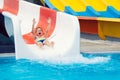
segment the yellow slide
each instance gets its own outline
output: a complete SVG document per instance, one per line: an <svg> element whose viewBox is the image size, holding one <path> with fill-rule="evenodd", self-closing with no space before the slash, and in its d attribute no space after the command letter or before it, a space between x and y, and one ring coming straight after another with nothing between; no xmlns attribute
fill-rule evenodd
<svg viewBox="0 0 120 80"><path fill-rule="evenodd" d="M86 2L85 4L84 0L73 0L75 1L71 0L59 0L62 1L65 5L66 6L70 6L75 12L79 12L87 10L86 9Z"/></svg>
<svg viewBox="0 0 120 80"><path fill-rule="evenodd" d="M75 1L71 0L50 0L51 4L57 8L58 10L63 11L65 10L65 6L70 6L71 9L73 9L73 11L78 12L84 11L83 12L86 10L86 5L87 5L84 0L73 0Z"/></svg>
<svg viewBox="0 0 120 80"><path fill-rule="evenodd" d="M50 0L50 2L51 2L53 6L55 6L58 10L63 11L65 10L65 5L60 1L62 0Z"/></svg>
<svg viewBox="0 0 120 80"><path fill-rule="evenodd" d="M107 6L104 2L103 0L84 0L97 11L106 11L107 7Z"/></svg>
<svg viewBox="0 0 120 80"><path fill-rule="evenodd" d="M105 1L108 5L113 6L116 10L120 11L120 0L105 0Z"/></svg>

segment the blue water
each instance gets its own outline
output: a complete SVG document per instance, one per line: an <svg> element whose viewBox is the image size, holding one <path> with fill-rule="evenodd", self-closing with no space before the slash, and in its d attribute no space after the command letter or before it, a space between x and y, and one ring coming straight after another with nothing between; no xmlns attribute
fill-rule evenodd
<svg viewBox="0 0 120 80"><path fill-rule="evenodd" d="M15 57L8 57L0 58L0 80L120 80L120 54L113 54L101 55L89 54L85 54L87 55L82 55L89 58L90 58L98 56L105 56L103 57L109 56L112 58L107 62L92 64L77 63L65 64L53 64L45 62L40 62L27 60L23 59L19 60L15 60Z"/></svg>

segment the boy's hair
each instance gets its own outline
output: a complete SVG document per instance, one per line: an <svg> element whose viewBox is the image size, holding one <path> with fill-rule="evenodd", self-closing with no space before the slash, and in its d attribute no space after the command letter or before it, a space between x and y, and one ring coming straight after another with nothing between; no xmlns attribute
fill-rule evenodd
<svg viewBox="0 0 120 80"><path fill-rule="evenodd" d="M37 35L37 29L41 28L40 29L42 30L42 35L44 35L45 34L42 28L41 27L36 27L34 30L34 35Z"/></svg>

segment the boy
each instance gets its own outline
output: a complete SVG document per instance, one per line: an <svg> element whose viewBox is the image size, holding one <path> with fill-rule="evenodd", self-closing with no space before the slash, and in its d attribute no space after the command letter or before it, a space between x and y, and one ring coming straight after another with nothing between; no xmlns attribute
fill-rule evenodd
<svg viewBox="0 0 120 80"><path fill-rule="evenodd" d="M49 42L47 39L48 31L50 27L51 23L51 18L48 18L48 24L45 34L42 28L40 27L39 26L34 29L35 23L36 23L35 19L33 19L33 23L32 28L33 38L34 38L37 45L41 48L43 48L44 44L45 45L49 47L53 47L54 46L54 42Z"/></svg>

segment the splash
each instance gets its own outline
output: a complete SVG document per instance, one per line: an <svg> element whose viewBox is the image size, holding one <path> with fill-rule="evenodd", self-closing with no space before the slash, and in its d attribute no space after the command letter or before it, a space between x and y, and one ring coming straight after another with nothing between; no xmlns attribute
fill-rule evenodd
<svg viewBox="0 0 120 80"><path fill-rule="evenodd" d="M54 57L51 53L52 56L51 57L49 56L42 56L42 54L38 61L42 62L46 62L52 64L64 65L71 64L97 64L102 63L106 63L112 58L110 56L102 57L104 56L92 57L90 58L82 56L82 54L74 55L70 56L72 55L54 55Z"/></svg>

